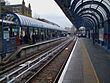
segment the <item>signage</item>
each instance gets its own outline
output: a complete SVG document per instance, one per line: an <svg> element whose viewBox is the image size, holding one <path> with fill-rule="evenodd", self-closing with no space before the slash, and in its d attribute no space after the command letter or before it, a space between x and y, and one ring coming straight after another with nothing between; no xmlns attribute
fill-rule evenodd
<svg viewBox="0 0 110 83"><path fill-rule="evenodd" d="M102 29L99 29L99 39L100 41L104 41L104 28L100 28Z"/></svg>

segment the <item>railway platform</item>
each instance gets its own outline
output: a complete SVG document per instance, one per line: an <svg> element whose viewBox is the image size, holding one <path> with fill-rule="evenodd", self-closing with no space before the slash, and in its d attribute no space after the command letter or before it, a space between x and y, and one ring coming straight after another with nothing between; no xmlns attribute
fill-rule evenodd
<svg viewBox="0 0 110 83"><path fill-rule="evenodd" d="M17 49L11 53L7 54L7 56L3 58L2 62L1 60L2 63L12 60L14 58L15 59L15 57L19 57L17 58L16 59L17 59L21 57L23 56L23 57L29 54L31 54L37 52L36 50L41 50L45 48L46 48L46 46L51 46L53 41L54 43L61 40L65 39L65 37L59 37L61 38L56 38L48 40L36 42L35 44L23 44L17 47ZM45 43L45 46L42 46L44 45ZM20 53L20 57L19 55Z"/></svg>
<svg viewBox="0 0 110 83"><path fill-rule="evenodd" d="M78 38L76 43L74 47L66 64L58 81L58 83L110 83L110 78L109 80L110 74L110 52L106 50L98 45L95 44L95 45L92 43L90 39L82 38Z"/></svg>

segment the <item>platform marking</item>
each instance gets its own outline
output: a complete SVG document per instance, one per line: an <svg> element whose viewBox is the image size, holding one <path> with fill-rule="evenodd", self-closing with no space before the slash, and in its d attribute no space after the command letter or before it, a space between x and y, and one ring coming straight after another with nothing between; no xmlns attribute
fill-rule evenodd
<svg viewBox="0 0 110 83"><path fill-rule="evenodd" d="M63 71L58 82L58 83L62 83L67 70L72 57L75 50L77 44L79 40L80 39L77 39L75 44L73 48L69 58L66 65L65 66Z"/></svg>
<svg viewBox="0 0 110 83"><path fill-rule="evenodd" d="M83 66L84 71L83 69L84 72L83 72L85 76L84 75L85 79L84 77L84 83L86 83L90 82L88 83L95 81L96 83L100 83L95 70L90 58L86 48L84 45L84 43L85 42L81 41L81 46L82 50L81 48L82 52L83 56L82 55L83 59L83 64L84 68ZM95 74L95 78L93 77ZM91 68L92 68L92 69L91 70ZM91 77L92 77L92 78L91 79ZM85 82L85 81L86 81L87 82Z"/></svg>

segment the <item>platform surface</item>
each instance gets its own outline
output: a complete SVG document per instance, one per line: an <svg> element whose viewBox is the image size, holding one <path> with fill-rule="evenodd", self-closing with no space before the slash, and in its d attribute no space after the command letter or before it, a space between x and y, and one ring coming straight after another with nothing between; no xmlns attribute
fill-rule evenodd
<svg viewBox="0 0 110 83"><path fill-rule="evenodd" d="M110 53L105 50L105 49L100 47L100 46L92 44L91 40L82 38L79 38L76 43L67 62L67 63L62 73L58 82L59 83L110 83L110 78L109 80L110 74L110 55L109 55Z"/></svg>

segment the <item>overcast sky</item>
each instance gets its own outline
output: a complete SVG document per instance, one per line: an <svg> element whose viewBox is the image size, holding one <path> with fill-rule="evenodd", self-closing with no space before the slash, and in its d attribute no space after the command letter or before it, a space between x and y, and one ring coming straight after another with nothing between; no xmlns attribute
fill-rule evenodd
<svg viewBox="0 0 110 83"><path fill-rule="evenodd" d="M26 6L28 6L29 2L31 4L32 8L33 17L36 17L34 16L38 17L48 19L48 20L56 23L60 25L61 26L66 27L70 27L73 25L71 23L67 18L59 7L54 0L25 0ZM11 3L9 4L21 4L22 2L22 0L7 0Z"/></svg>

